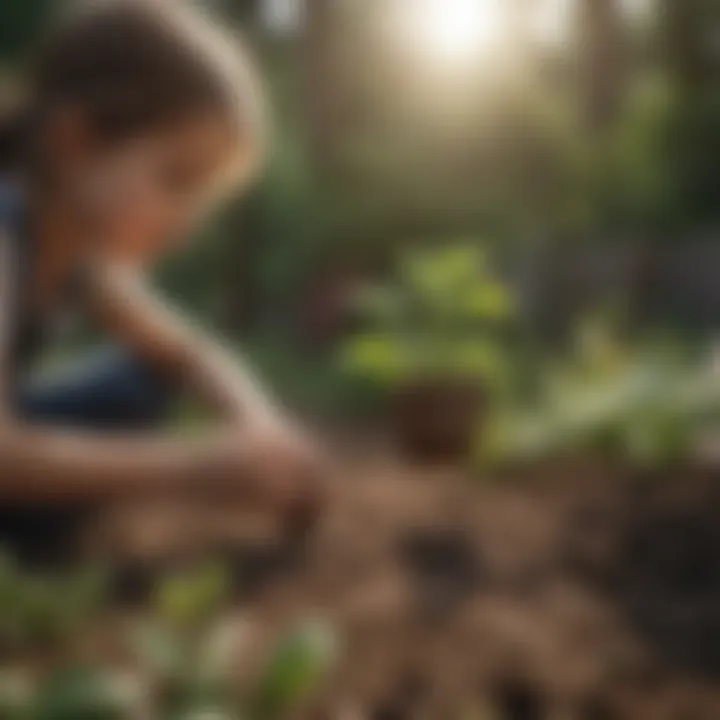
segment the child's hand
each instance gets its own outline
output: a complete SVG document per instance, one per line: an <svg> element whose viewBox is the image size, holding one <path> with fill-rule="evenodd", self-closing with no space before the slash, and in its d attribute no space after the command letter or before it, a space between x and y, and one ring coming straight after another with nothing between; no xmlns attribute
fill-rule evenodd
<svg viewBox="0 0 720 720"><path fill-rule="evenodd" d="M277 515L289 531L303 531L316 522L327 500L328 488L329 463L320 449L302 433L286 423L280 422L265 422L236 431L228 449L227 464L222 468L223 482L228 489L237 488L241 496L250 503Z"/></svg>
<svg viewBox="0 0 720 720"><path fill-rule="evenodd" d="M275 508L290 531L302 531L315 524L327 501L328 489L329 461L315 442L298 429L286 423L259 426L247 436L250 478L257 478L259 494L267 498L271 508Z"/></svg>

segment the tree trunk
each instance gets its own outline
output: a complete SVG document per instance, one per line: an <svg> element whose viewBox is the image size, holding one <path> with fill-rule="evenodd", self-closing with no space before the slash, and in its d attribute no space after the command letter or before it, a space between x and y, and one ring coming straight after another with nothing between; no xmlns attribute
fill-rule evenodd
<svg viewBox="0 0 720 720"><path fill-rule="evenodd" d="M663 26L662 31L670 73L681 89L691 91L706 88L718 80L717 65L712 48L712 42L718 40L708 35L715 32L720 20L720 12L712 9L712 5L702 0L664 0Z"/></svg>
<svg viewBox="0 0 720 720"><path fill-rule="evenodd" d="M624 92L625 48L622 14L618 0L582 0L579 9L579 29L581 76L582 87L585 94L586 114L590 127L602 130L614 121L621 107Z"/></svg>
<svg viewBox="0 0 720 720"><path fill-rule="evenodd" d="M313 158L321 168L330 162L337 127L339 123L338 112L340 101L336 70L337 64L335 36L336 30L333 14L332 0L308 0L306 13L305 44L305 103L308 139Z"/></svg>

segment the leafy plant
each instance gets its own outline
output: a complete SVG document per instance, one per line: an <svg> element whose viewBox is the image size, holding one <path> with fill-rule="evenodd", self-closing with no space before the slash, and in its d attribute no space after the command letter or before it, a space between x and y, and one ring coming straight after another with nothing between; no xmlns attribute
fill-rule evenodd
<svg viewBox="0 0 720 720"><path fill-rule="evenodd" d="M396 278L390 283L366 289L359 298L361 308L368 317L369 330L353 338L344 349L345 365L352 371L385 385L391 385L417 378L458 378L478 380L491 385L501 382L507 366L503 352L502 335L515 311L514 301L507 287L493 276L485 254L473 243L461 243L447 248L411 251L401 259Z"/></svg>
<svg viewBox="0 0 720 720"><path fill-rule="evenodd" d="M538 397L529 407L510 407L497 417L482 439L480 452L483 459L492 461L535 460L553 455L589 451L638 465L652 466L687 459L691 456L696 436L706 423L716 421L720 410L720 385L713 365L706 357L693 362L668 341L624 343L603 318L592 318L578 326L571 359L552 363L543 369Z"/></svg>

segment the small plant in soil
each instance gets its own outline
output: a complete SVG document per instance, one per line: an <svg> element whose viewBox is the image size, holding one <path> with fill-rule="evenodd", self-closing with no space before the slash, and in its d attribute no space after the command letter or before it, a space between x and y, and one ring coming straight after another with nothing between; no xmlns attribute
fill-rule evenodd
<svg viewBox="0 0 720 720"><path fill-rule="evenodd" d="M507 383L508 357L505 350L504 338L515 310L513 298L507 287L494 276L487 257L475 243L456 243L451 246L411 251L401 258L394 278L386 284L368 288L360 294L359 303L367 322L367 329L350 340L344 349L344 363L351 371L368 379L388 391L394 400L392 414L398 436L403 445L415 455L462 455L470 447L475 423L481 418L483 406Z"/></svg>

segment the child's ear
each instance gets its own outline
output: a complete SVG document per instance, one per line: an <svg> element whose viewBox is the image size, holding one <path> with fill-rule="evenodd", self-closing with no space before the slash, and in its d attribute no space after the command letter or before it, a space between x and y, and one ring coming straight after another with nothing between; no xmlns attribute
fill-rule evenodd
<svg viewBox="0 0 720 720"><path fill-rule="evenodd" d="M66 104L53 109L46 124L43 140L53 164L62 173L71 170L86 163L96 144L89 117L85 111L73 104Z"/></svg>

